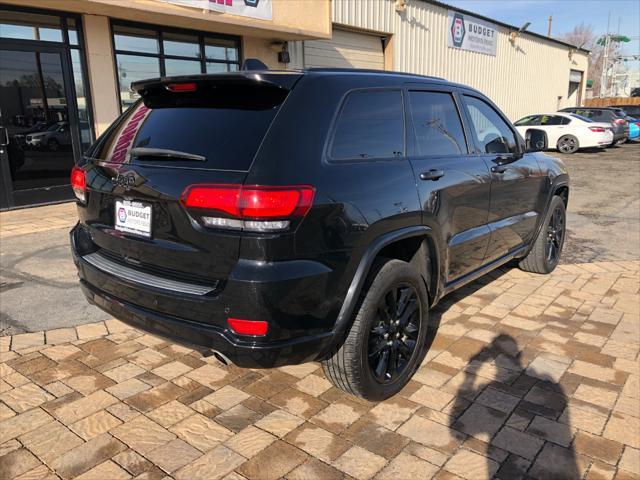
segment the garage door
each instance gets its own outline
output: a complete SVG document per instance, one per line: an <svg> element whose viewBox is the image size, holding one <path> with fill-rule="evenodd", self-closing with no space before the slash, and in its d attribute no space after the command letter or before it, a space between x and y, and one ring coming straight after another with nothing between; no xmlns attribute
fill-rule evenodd
<svg viewBox="0 0 640 480"><path fill-rule="evenodd" d="M333 28L333 38L329 40L304 41L305 68L317 67L342 68L358 68L384 70L384 58L381 37L373 35Z"/></svg>

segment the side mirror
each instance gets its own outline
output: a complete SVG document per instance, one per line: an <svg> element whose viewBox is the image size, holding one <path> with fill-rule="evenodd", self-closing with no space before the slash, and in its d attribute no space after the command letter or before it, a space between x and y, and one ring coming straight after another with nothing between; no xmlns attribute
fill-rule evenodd
<svg viewBox="0 0 640 480"><path fill-rule="evenodd" d="M548 145L548 140L546 132L542 130L538 129L528 129L525 135L526 153L542 151L547 149Z"/></svg>

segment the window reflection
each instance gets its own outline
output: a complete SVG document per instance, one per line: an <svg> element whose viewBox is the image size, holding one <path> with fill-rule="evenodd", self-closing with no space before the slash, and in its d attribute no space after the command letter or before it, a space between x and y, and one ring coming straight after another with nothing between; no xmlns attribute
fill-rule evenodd
<svg viewBox="0 0 640 480"><path fill-rule="evenodd" d="M57 16L0 10L0 38L7 38L27 40L35 40L57 42L63 42L61 22L61 18Z"/></svg>
<svg viewBox="0 0 640 480"><path fill-rule="evenodd" d="M165 33L163 36L163 46L165 55L171 55L196 58L200 58L200 45L196 36L186 35L171 33Z"/></svg>
<svg viewBox="0 0 640 480"><path fill-rule="evenodd" d="M156 36L156 32L144 29L120 26L114 26L114 41L116 49L142 53L158 53L158 42Z"/></svg>
<svg viewBox="0 0 640 480"><path fill-rule="evenodd" d="M137 100L138 95L133 92L130 87L132 82L136 81L160 76L159 59L155 57L148 57L117 54L116 59L122 112L125 110Z"/></svg>
<svg viewBox="0 0 640 480"><path fill-rule="evenodd" d="M186 60L172 59L165 59L165 76L198 74L201 73L201 65L199 61Z"/></svg>

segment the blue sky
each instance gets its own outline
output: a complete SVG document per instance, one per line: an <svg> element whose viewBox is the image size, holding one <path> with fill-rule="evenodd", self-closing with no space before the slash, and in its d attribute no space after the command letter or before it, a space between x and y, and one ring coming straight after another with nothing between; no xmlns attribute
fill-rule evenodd
<svg viewBox="0 0 640 480"><path fill-rule="evenodd" d="M595 33L602 34L606 33L608 16L611 11L611 32L618 33L618 22L620 18L620 33L631 37L640 35L640 1L636 0L442 0L443 2L511 24L520 26L527 22L532 22L528 30L547 35L549 14L553 16L552 36L555 36L563 32L571 31L574 26L583 23L593 25ZM640 54L640 41L636 38L630 43L625 45L624 51L628 54ZM637 68L638 63L634 62Z"/></svg>

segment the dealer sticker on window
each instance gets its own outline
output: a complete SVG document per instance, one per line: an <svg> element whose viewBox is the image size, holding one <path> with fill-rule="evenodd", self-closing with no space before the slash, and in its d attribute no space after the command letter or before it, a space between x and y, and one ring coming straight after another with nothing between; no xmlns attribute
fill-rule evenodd
<svg viewBox="0 0 640 480"><path fill-rule="evenodd" d="M115 207L115 229L124 232L151 238L151 231L152 209L151 205L140 202L124 200L116 200Z"/></svg>

